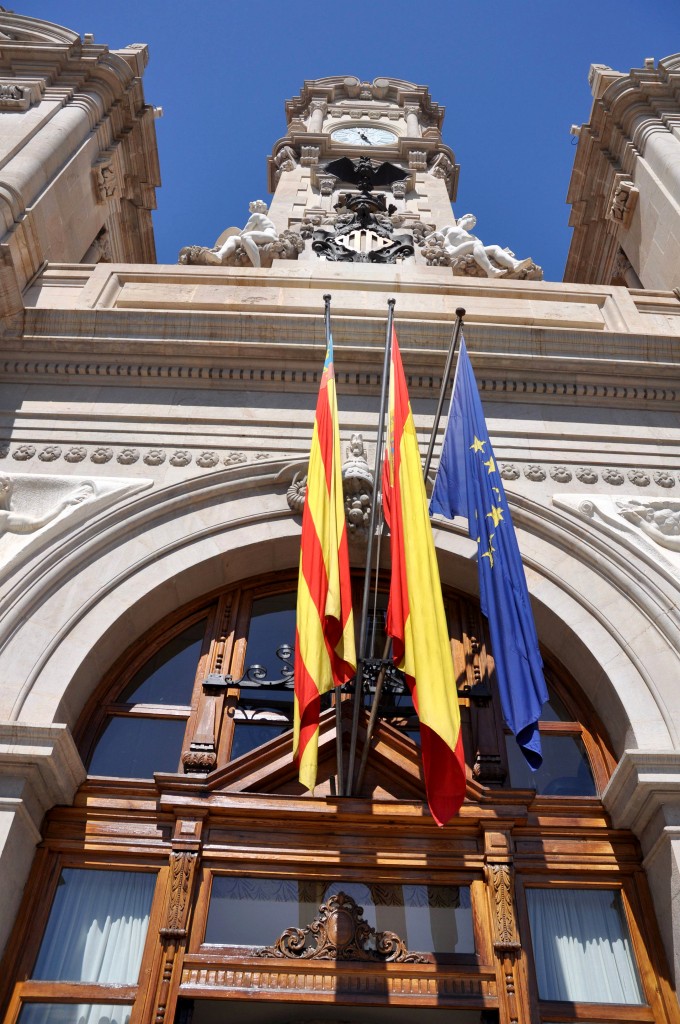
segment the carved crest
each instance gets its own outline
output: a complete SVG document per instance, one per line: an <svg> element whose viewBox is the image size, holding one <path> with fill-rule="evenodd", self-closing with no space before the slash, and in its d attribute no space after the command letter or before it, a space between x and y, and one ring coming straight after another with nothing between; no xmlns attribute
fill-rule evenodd
<svg viewBox="0 0 680 1024"><path fill-rule="evenodd" d="M339 892L320 905L318 916L305 928L292 927L285 930L275 943L258 951L256 956L295 959L345 960L377 962L422 963L429 961L426 956L408 951L403 940L391 931L378 932L363 919L363 909L347 894Z"/></svg>

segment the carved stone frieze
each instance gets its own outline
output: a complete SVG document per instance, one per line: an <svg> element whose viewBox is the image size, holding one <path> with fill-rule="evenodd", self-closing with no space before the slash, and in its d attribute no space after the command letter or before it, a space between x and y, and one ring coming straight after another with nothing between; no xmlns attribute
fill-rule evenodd
<svg viewBox="0 0 680 1024"><path fill-rule="evenodd" d="M553 504L586 521L592 526L607 534L611 543L612 537L656 568L660 566L680 580L680 499L675 499L667 494L658 497L641 499L628 495L593 494L587 497L582 494L553 495Z"/></svg>
<svg viewBox="0 0 680 1024"><path fill-rule="evenodd" d="M140 449L133 447L123 447L117 450L109 447L77 445L63 448L59 445L46 445L38 449L35 445L21 444L12 449L9 444L0 447L0 458L5 457L11 452L12 458L20 462L25 462L34 458L37 452L39 460L44 463L54 463L63 458L65 462L73 464L86 460L89 454L90 461L98 465L104 465L114 460L121 466L131 466L142 460L146 466L159 466L166 462L169 453L160 448L152 448L143 453ZM215 468L221 463L227 466L245 463L250 460L261 461L271 458L271 453L266 451L257 451L249 453L241 451L230 451L223 455L214 451L203 451L197 455L195 461L197 466L203 469ZM194 457L191 451L181 449L170 452L169 463L174 466L185 466L191 463Z"/></svg>
<svg viewBox="0 0 680 1024"><path fill-rule="evenodd" d="M496 376L479 378L477 383L481 393L542 396L572 404L575 398L602 401L645 403L656 402L663 405L664 410L680 408L680 389L668 382L661 386L636 383L623 383L614 380L601 382L573 380L568 382L560 380ZM123 376L165 381L170 374L167 362L127 358L118 360L90 358L77 362L67 359L12 358L0 358L0 372L13 378L28 377L32 382L59 379L119 379ZM275 365L262 366L198 364L188 361L172 363L172 377L182 381L207 381L211 386L218 382L225 382L241 388L248 383L256 383L261 389L278 390L283 381L288 385L310 383L309 369L302 367ZM346 383L358 388L374 388L374 374L353 369L345 372L336 369L338 385ZM407 385L415 392L423 388L421 373L407 373ZM441 381L434 377L437 387Z"/></svg>
<svg viewBox="0 0 680 1024"><path fill-rule="evenodd" d="M255 956L283 958L294 960L328 960L409 963L427 963L429 958L421 954L408 951L403 940L393 932L378 932L363 919L363 909L347 894L341 892L332 896L320 906L318 916L305 928L292 927L285 930L275 943L258 951Z"/></svg>
<svg viewBox="0 0 680 1024"><path fill-rule="evenodd" d="M637 527L657 544L671 551L680 551L680 501L667 498L663 498L655 501L621 500L616 502L620 515L629 522Z"/></svg>
<svg viewBox="0 0 680 1024"><path fill-rule="evenodd" d="M16 490L18 484L25 482L23 478L15 478L5 474L0 474L0 536L7 534L25 535L35 533L53 521L65 510L88 501L95 497L96 491L94 483L87 481L73 481L64 492L51 494L47 487L42 487L42 494L36 486L35 478L28 478L33 485L33 492L17 497Z"/></svg>

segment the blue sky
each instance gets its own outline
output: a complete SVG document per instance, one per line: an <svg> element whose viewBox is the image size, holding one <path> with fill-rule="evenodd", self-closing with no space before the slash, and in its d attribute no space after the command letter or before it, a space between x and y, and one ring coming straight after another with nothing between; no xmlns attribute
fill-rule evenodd
<svg viewBox="0 0 680 1024"><path fill-rule="evenodd" d="M266 198L266 158L276 140L285 134L284 100L298 92L304 80L331 75L392 76L428 85L434 100L446 107L444 137L461 166L456 215L471 211L478 217L477 233L486 242L510 246L520 257L530 255L543 266L547 280L561 280L571 233L565 200L574 153L569 125L587 121L592 103L586 77L591 63L603 63L623 71L680 51L680 0L572 0L568 3L553 0L390 0L389 4L350 0L331 4L312 0L117 0L108 4L82 0L14 0L15 12L60 23L113 48L136 42L149 43L151 59L145 75L146 101L164 108L164 118L156 122L162 175L155 226L159 262L174 263L182 244L212 244L225 227L244 224L250 199Z"/></svg>

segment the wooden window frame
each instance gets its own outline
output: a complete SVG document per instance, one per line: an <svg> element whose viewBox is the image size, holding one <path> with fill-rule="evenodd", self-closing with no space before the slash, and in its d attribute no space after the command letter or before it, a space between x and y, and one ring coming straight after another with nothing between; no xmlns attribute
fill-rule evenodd
<svg viewBox="0 0 680 1024"><path fill-rule="evenodd" d="M552 872L549 881L544 876L527 873L519 875L516 882L518 913L531 968L528 972L531 1002L536 1009L536 1020L544 1024L568 1024L579 1021L607 1024L626 1022L642 1024L668 1019L668 1001L660 991L659 982L663 956L658 937L645 921L639 897L639 887L634 876L608 875L595 879L578 875ZM529 920L526 893L526 889L541 889L591 891L601 890L618 892L629 935L631 948L645 1004L594 1003L542 1000L539 995L536 977L536 960ZM677 999L674 1008L677 1013Z"/></svg>
<svg viewBox="0 0 680 1024"><path fill-rule="evenodd" d="M29 890L29 900L25 900L15 930L19 934L14 955L9 958L7 974L15 981L4 1024L15 1024L25 1003L60 1003L112 1005L129 1004L133 1010L140 995L147 999L146 987L153 972L157 952L154 938L160 926L164 890L167 883L167 869L164 865L124 853L114 863L109 858L77 855L42 849L40 861L34 868L34 883ZM87 982L44 980L33 979L30 975L35 966L53 905L59 879L64 868L109 871L139 871L156 876L147 929L137 982L132 985L104 985Z"/></svg>

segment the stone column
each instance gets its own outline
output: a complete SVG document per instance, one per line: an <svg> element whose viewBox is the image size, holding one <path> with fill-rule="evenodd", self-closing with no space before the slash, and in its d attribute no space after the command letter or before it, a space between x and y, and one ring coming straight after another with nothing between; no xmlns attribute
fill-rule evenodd
<svg viewBox="0 0 680 1024"><path fill-rule="evenodd" d="M644 857L643 862L656 912L657 920L669 963L673 984L677 987L680 977L680 751L626 750L603 793L603 802L611 816L614 827L631 829L639 839Z"/></svg>
<svg viewBox="0 0 680 1024"><path fill-rule="evenodd" d="M58 804L70 804L79 785L84 781L86 773L68 727L60 724L36 725L14 722L0 724L0 876L3 880L3 898L0 904L0 954L4 948L15 920L33 859L36 846L40 840L42 821L46 811Z"/></svg>
<svg viewBox="0 0 680 1024"><path fill-rule="evenodd" d="M419 112L419 107L416 105L405 105L404 109L406 117L406 129L408 137L420 137Z"/></svg>
<svg viewBox="0 0 680 1024"><path fill-rule="evenodd" d="M309 107L310 113L309 132L316 134L322 132L324 119L327 111L327 104L325 100L321 98L313 98Z"/></svg>

